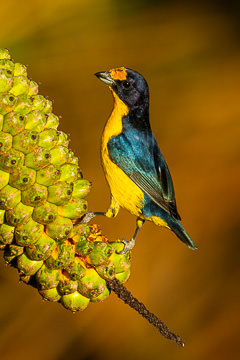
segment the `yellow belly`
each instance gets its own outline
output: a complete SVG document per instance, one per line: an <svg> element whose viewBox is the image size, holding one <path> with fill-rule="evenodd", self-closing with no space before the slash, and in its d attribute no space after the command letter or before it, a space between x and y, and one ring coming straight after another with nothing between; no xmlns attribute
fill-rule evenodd
<svg viewBox="0 0 240 360"><path fill-rule="evenodd" d="M126 209L134 215L139 216L141 215L141 209L143 205L144 195L140 188L136 184L115 164L111 161L109 157L108 151L106 148L102 150L102 158L103 166L106 178L109 185L112 196L119 205L121 207Z"/></svg>
<svg viewBox="0 0 240 360"><path fill-rule="evenodd" d="M111 193L116 202L122 207L126 209L133 214L137 216L141 216L141 209L143 205L144 195L138 186L115 164L110 160L108 151L107 146L109 139L113 136L119 135L122 131L122 117L127 115L129 110L127 106L120 100L116 94L112 91L114 98L114 107L111 115L106 124L102 137L101 151L102 163L106 178L110 188Z"/></svg>

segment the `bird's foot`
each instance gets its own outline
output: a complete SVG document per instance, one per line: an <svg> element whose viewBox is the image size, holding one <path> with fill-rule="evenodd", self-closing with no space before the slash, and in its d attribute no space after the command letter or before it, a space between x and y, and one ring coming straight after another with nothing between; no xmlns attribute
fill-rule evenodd
<svg viewBox="0 0 240 360"><path fill-rule="evenodd" d="M124 246L123 250L119 251L116 251L116 253L122 255L126 254L126 253L134 248L135 244L135 239L133 238L129 241L127 241L127 240L123 238L122 240L121 238L121 242L125 245Z"/></svg>

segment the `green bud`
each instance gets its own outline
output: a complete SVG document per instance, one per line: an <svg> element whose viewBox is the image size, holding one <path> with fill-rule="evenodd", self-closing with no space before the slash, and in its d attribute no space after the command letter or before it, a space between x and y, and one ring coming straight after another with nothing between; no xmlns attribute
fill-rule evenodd
<svg viewBox="0 0 240 360"><path fill-rule="evenodd" d="M85 240L90 234L90 228L89 224L79 223L74 225L73 231L71 236L75 242L77 242L81 239L80 236L83 235L85 236Z"/></svg>
<svg viewBox="0 0 240 360"><path fill-rule="evenodd" d="M57 131L53 129L44 129L39 135L39 146L44 147L42 148L50 149L54 147L57 144L58 140Z"/></svg>
<svg viewBox="0 0 240 360"><path fill-rule="evenodd" d="M69 142L67 134L61 131L58 131L57 136L58 134L58 145L65 146L63 147L68 147L69 143Z"/></svg>
<svg viewBox="0 0 240 360"><path fill-rule="evenodd" d="M9 225L13 226L17 226L22 224L28 222L31 217L33 210L34 209L30 206L27 206L25 205L21 202L19 202L14 208L6 211L6 220Z"/></svg>
<svg viewBox="0 0 240 360"><path fill-rule="evenodd" d="M46 202L44 204L34 208L34 209L32 217L36 222L46 225L53 222L56 218L58 214L58 209L56 205Z"/></svg>
<svg viewBox="0 0 240 360"><path fill-rule="evenodd" d="M50 256L46 259L45 263L48 268L53 269L64 269L70 265L74 259L75 254L74 247L69 241L65 241L65 242L57 246L53 251Z"/></svg>
<svg viewBox="0 0 240 360"><path fill-rule="evenodd" d="M72 222L70 219L61 217L62 216L57 216L57 218L51 223L47 225L46 226L46 231L48 235L49 236L58 242L61 242L68 238L70 236L73 226Z"/></svg>
<svg viewBox="0 0 240 360"><path fill-rule="evenodd" d="M30 99L32 103L32 110L37 110L42 111L44 112L47 106L47 100L44 96L40 95L32 95L30 98Z"/></svg>
<svg viewBox="0 0 240 360"><path fill-rule="evenodd" d="M19 276L19 282L24 282L26 284L30 284L32 279L32 276L30 275L26 275L22 273L20 273Z"/></svg>
<svg viewBox="0 0 240 360"><path fill-rule="evenodd" d="M33 246L29 247L26 248L26 252L29 258L33 260L46 260L46 258L48 258L56 246L57 246L55 241L46 235L45 232L43 232L40 238L35 242Z"/></svg>
<svg viewBox="0 0 240 360"><path fill-rule="evenodd" d="M2 152L7 152L12 146L12 137L11 135L4 132L0 131L0 154L4 153Z"/></svg>
<svg viewBox="0 0 240 360"><path fill-rule="evenodd" d="M71 294L65 295L62 296L61 301L64 307L74 312L77 311L83 311L88 305L90 300L87 298L83 296L78 292L77 291Z"/></svg>
<svg viewBox="0 0 240 360"><path fill-rule="evenodd" d="M5 245L10 244L12 243L14 236L14 227L10 226L6 224L2 224L1 226L0 224L0 242Z"/></svg>
<svg viewBox="0 0 240 360"><path fill-rule="evenodd" d="M51 113L52 111L52 101L51 101L47 99L45 99L46 101L46 103L44 111L47 113Z"/></svg>
<svg viewBox="0 0 240 360"><path fill-rule="evenodd" d="M17 265L19 272L24 274L27 275L34 275L40 268L43 264L43 261L37 261L29 259L29 258L25 252L22 255L18 256L17 261Z"/></svg>
<svg viewBox="0 0 240 360"><path fill-rule="evenodd" d="M7 185L9 181L9 178L10 174L4 171L0 170L0 189L1 189Z"/></svg>
<svg viewBox="0 0 240 360"><path fill-rule="evenodd" d="M47 122L47 115L42 112L38 110L36 110L29 112L26 116L26 120L25 129L40 132L44 129Z"/></svg>
<svg viewBox="0 0 240 360"><path fill-rule="evenodd" d="M32 95L30 98L30 99L32 102L32 109L35 110L44 111L42 112L48 113L52 111L52 102L45 98L44 96L40 95Z"/></svg>
<svg viewBox="0 0 240 360"><path fill-rule="evenodd" d="M14 188L9 185L6 185L5 187L0 190L0 209L5 210L11 209L17 206L17 205L21 200L21 192L17 189Z"/></svg>
<svg viewBox="0 0 240 360"><path fill-rule="evenodd" d="M54 165L50 164L37 172L37 176L36 181L37 182L40 184L47 186L53 185L55 183L59 180L61 176L61 172L60 168L55 167Z"/></svg>
<svg viewBox="0 0 240 360"><path fill-rule="evenodd" d="M121 282L122 283L126 282L129 279L130 275L130 267L124 272L122 272L115 275L115 278Z"/></svg>
<svg viewBox="0 0 240 360"><path fill-rule="evenodd" d="M49 289L39 290L40 295L46 300L53 302L56 302L60 300L61 296L58 292L57 288L53 288Z"/></svg>
<svg viewBox="0 0 240 360"><path fill-rule="evenodd" d="M10 90L12 86L14 81L13 74L12 70L8 69L0 69L0 92L8 92Z"/></svg>
<svg viewBox="0 0 240 360"><path fill-rule="evenodd" d="M7 49L2 49L1 47L0 52L0 59L11 59L11 57L9 53L9 50Z"/></svg>
<svg viewBox="0 0 240 360"><path fill-rule="evenodd" d="M85 276L86 272L86 268L81 258L77 256L75 256L74 259L65 270L66 270L72 281L73 280L78 280L84 276Z"/></svg>
<svg viewBox="0 0 240 360"><path fill-rule="evenodd" d="M25 190L27 189L35 183L36 175L36 171L32 169L25 166L23 166L23 167L10 174L9 182L9 186L10 185L20 190Z"/></svg>
<svg viewBox="0 0 240 360"><path fill-rule="evenodd" d="M32 98L26 95L21 95L16 98L17 100L15 106L15 110L16 112L24 115L32 111ZM13 95L14 94L10 95L13 96Z"/></svg>
<svg viewBox="0 0 240 360"><path fill-rule="evenodd" d="M103 265L98 266L97 265L95 269L101 277L107 280L113 280L115 276L115 267L113 263L111 262L108 263Z"/></svg>
<svg viewBox="0 0 240 360"><path fill-rule="evenodd" d="M37 132L29 130L25 130L20 133L14 136L13 139L13 148L27 154L37 149L38 148L38 144L39 136Z"/></svg>
<svg viewBox="0 0 240 360"><path fill-rule="evenodd" d="M0 130L2 130L3 126L3 116L4 115L0 114Z"/></svg>
<svg viewBox="0 0 240 360"><path fill-rule="evenodd" d="M88 194L90 191L91 187L91 183L87 180L83 179L80 179L74 182L72 197L77 198L81 199L88 195Z"/></svg>
<svg viewBox="0 0 240 360"><path fill-rule="evenodd" d="M49 150L40 147L35 151L26 155L25 158L25 165L34 169L37 170L41 169L50 164L51 160L51 154Z"/></svg>
<svg viewBox="0 0 240 360"><path fill-rule="evenodd" d="M106 287L106 283L104 279L101 278L95 270L95 269L91 268L87 270L86 275L78 281L78 291L84 296L91 299L91 300L97 297L104 292Z"/></svg>
<svg viewBox="0 0 240 360"><path fill-rule="evenodd" d="M33 186L23 191L22 192L22 202L27 205L35 207L36 206L38 206L42 204L46 201L48 194L47 188L45 186L35 183Z"/></svg>
<svg viewBox="0 0 240 360"><path fill-rule="evenodd" d="M26 120L25 115L20 114L13 111L4 116L3 125L3 131L8 133L14 136L24 130Z"/></svg>
<svg viewBox="0 0 240 360"><path fill-rule="evenodd" d="M84 257L88 255L93 251L93 246L94 248L93 242L88 241L85 237L84 235L80 235L79 238L79 239L75 244L75 250L77 255ZM75 239L74 240L75 242Z"/></svg>
<svg viewBox="0 0 240 360"><path fill-rule="evenodd" d="M12 244L10 245L9 246L9 252L11 256L18 256L22 254L24 250L25 249L21 246L16 245Z"/></svg>
<svg viewBox="0 0 240 360"><path fill-rule="evenodd" d="M104 291L99 295L96 297L91 298L91 302L99 302L105 300L110 294L110 292L108 288L106 287L108 286L106 286Z"/></svg>
<svg viewBox="0 0 240 360"><path fill-rule="evenodd" d="M10 59L0 59L0 67L1 69L5 69L9 70L14 71L14 64L12 60Z"/></svg>
<svg viewBox="0 0 240 360"><path fill-rule="evenodd" d="M116 251L118 252L122 250L123 250L124 244L120 242L111 242L111 244L113 248L114 251L113 252L109 259L109 261L113 262L115 267L115 270L116 274L121 273L126 271L130 268L131 262L131 254L132 253L128 252L125 254L117 254Z"/></svg>
<svg viewBox="0 0 240 360"><path fill-rule="evenodd" d="M72 195L72 185L69 184L65 182L58 182L57 184L49 186L48 189L48 201L55 204L59 206L63 205L69 201Z"/></svg>
<svg viewBox="0 0 240 360"><path fill-rule="evenodd" d="M4 253L4 257L5 263L9 264L12 260L23 253L24 249L22 246L14 245L16 244L12 244L7 247L5 247Z"/></svg>
<svg viewBox="0 0 240 360"><path fill-rule="evenodd" d="M17 228L15 231L15 239L17 244L21 246L29 246L34 245L44 232L44 227L43 225L36 222L32 219L30 219L27 223L19 226Z"/></svg>
<svg viewBox="0 0 240 360"><path fill-rule="evenodd" d="M27 77L27 67L24 65L20 63L15 63L14 66L14 74L15 78L17 76L22 76Z"/></svg>
<svg viewBox="0 0 240 360"><path fill-rule="evenodd" d="M68 159L68 163L79 166L79 161L78 157L74 155L73 151L69 150ZM79 169L80 176L82 179L82 174L80 169Z"/></svg>
<svg viewBox="0 0 240 360"><path fill-rule="evenodd" d="M112 246L108 243L99 241L95 241L94 243L93 241L93 247L91 252L86 258L87 263L96 266L100 265L105 264L107 263L109 258L113 252Z"/></svg>
<svg viewBox="0 0 240 360"><path fill-rule="evenodd" d="M79 166L73 164L67 163L61 166L61 176L60 180L62 181L71 182L77 181L76 180L81 178L81 171L79 167Z"/></svg>
<svg viewBox="0 0 240 360"><path fill-rule="evenodd" d="M29 90L30 81L27 77L23 75L18 75L20 76L14 76L13 86L12 86L11 90L8 91L16 96L23 95L23 94L27 94Z"/></svg>
<svg viewBox="0 0 240 360"><path fill-rule="evenodd" d="M11 173L22 167L24 162L24 154L16 150L11 148L8 152L1 155L0 158L0 169L1 169L10 173Z"/></svg>
<svg viewBox="0 0 240 360"><path fill-rule="evenodd" d="M59 215L70 219L75 220L81 217L86 213L87 209L87 203L85 200L79 199L71 199L69 202L62 206L59 206Z"/></svg>
<svg viewBox="0 0 240 360"><path fill-rule="evenodd" d="M47 121L45 128L51 128L57 130L57 129L59 125L59 118L55 115L52 113L47 113L49 114L45 114Z"/></svg>
<svg viewBox="0 0 240 360"><path fill-rule="evenodd" d="M77 291L78 286L78 282L71 279L68 274L64 271L61 274L59 279L58 290L62 295L65 295L70 294L76 291Z"/></svg>
<svg viewBox="0 0 240 360"><path fill-rule="evenodd" d="M17 97L16 97L12 94L6 93L8 94L2 93L4 94L0 93L0 112L3 116L4 115L14 110L17 101Z"/></svg>
<svg viewBox="0 0 240 360"><path fill-rule="evenodd" d="M31 80L29 84L28 96L35 95L39 94L38 93L38 84L35 82Z"/></svg>
<svg viewBox="0 0 240 360"><path fill-rule="evenodd" d="M38 271L36 274L36 279L38 283L41 290L56 288L59 282L59 277L60 271L58 270L54 270L47 268L43 263L43 265Z"/></svg>
<svg viewBox="0 0 240 360"><path fill-rule="evenodd" d="M68 148L63 146L57 146L50 150L51 156L51 163L54 165L60 166L68 161Z"/></svg>

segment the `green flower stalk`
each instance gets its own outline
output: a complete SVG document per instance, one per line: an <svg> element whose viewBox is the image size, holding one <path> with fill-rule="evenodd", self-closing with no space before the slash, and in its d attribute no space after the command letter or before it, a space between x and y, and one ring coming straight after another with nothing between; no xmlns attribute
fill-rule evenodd
<svg viewBox="0 0 240 360"><path fill-rule="evenodd" d="M66 308L72 311L84 310L90 302L102 301L109 296L110 291L107 286L107 280L116 278L123 282L127 280L130 274L130 253L123 255L118 255L114 252L122 244L109 242L96 225L81 224L81 220L87 212L87 202L85 198L90 191L91 185L89 181L83 177L78 163L78 159L68 147L69 140L66 134L58 130L59 118L52 113L52 103L43 96L38 94L38 85L27 78L27 70L25 66L12 60L7 49L0 49L0 248L4 253L4 259L6 263L15 266L18 270L21 280L36 287L43 298L52 301L59 302Z"/></svg>

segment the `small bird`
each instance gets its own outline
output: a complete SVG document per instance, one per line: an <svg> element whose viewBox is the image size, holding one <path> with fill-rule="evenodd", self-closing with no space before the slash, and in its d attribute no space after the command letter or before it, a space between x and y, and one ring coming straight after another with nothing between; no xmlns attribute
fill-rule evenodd
<svg viewBox="0 0 240 360"><path fill-rule="evenodd" d="M113 110L104 128L101 145L101 155L104 172L111 191L111 203L109 209L105 212L89 212L83 222L87 222L96 215L104 215L108 217L114 217L118 214L120 207L124 208L137 217L137 224L135 232L130 242L122 238L124 249L119 253L123 254L130 250L134 247L137 235L145 220L151 221L155 224L170 229L191 249L197 249L196 245L179 222L181 219L176 206L175 194L172 179L167 165L151 129L149 119L149 92L147 83L143 76L133 70L123 67L96 73L97 77L109 86L114 98L114 105Z"/></svg>

